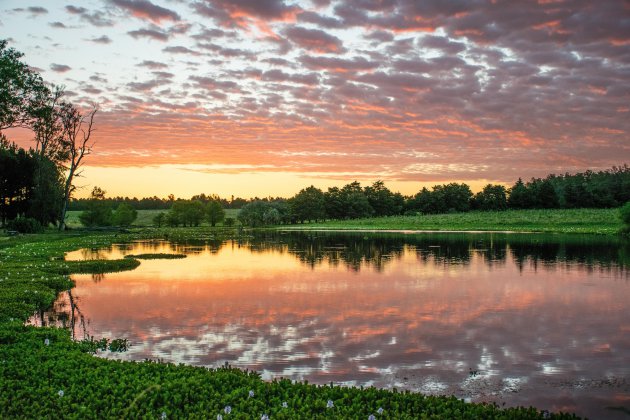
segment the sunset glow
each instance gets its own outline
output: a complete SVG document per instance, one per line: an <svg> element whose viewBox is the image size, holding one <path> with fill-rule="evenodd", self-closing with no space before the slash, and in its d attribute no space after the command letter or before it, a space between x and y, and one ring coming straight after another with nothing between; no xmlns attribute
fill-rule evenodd
<svg viewBox="0 0 630 420"><path fill-rule="evenodd" d="M365 184L381 179L393 190L412 195L424 186L456 181L468 183L475 191L488 182L511 185L516 179L558 173L605 169L630 162L630 4L623 1L485 1L479 2L334 0L88 0L80 2L31 0L5 0L0 3L0 33L47 82L66 86L67 98L81 106L98 102L94 153L88 157L77 196L86 196L95 184L111 195L188 197L200 193L247 197L288 196L311 184L323 189L357 180ZM7 130L7 137L24 147L33 146L32 132Z"/></svg>

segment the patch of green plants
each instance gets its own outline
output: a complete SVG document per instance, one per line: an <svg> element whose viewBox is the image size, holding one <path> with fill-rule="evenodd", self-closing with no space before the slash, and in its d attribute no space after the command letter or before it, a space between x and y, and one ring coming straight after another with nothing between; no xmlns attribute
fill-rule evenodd
<svg viewBox="0 0 630 420"><path fill-rule="evenodd" d="M282 379L264 382L258 373L235 369L229 366L206 368L155 362L121 362L93 356L105 352L124 351L130 344L123 338L112 341L94 338L77 342L72 340L68 330L27 326L23 323L37 310L45 309L52 303L59 291L73 287L67 273L85 270L90 272L125 267L122 261L132 264L138 263L136 259L80 262L85 264L71 264L62 259L65 252L86 247L97 248L140 239L161 239L174 233L168 230L149 230L126 234L94 233L87 235L50 234L8 238L0 248L0 411L5 418L160 418L256 418L291 419L353 418L366 419L435 419L450 418L473 419L501 419L578 418L571 414L549 414L533 408L503 408L490 404L470 404L454 397L426 396L416 393L370 388L319 386ZM229 232L218 230L205 231L178 229L178 235L190 239L209 238L220 240Z"/></svg>
<svg viewBox="0 0 630 420"><path fill-rule="evenodd" d="M127 255L123 258L130 259L138 259L142 260L143 259L147 260L152 259L179 259L186 258L186 254L179 254L157 253L146 253L142 254Z"/></svg>
<svg viewBox="0 0 630 420"><path fill-rule="evenodd" d="M459 213L406 216L397 216L329 221L298 226L297 228L311 229L315 228L344 229L405 230L476 231L505 231L563 233L615 234L621 229L622 223L617 215L618 209L541 209L535 210L477 211Z"/></svg>

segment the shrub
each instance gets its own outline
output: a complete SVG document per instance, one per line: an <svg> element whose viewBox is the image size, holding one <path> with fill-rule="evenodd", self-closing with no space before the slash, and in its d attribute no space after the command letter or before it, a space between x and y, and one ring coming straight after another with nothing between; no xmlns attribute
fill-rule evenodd
<svg viewBox="0 0 630 420"><path fill-rule="evenodd" d="M622 229L622 233L627 234L625 235L630 235L630 201L623 206L619 209L619 216L621 220L624 224L624 226Z"/></svg>
<svg viewBox="0 0 630 420"><path fill-rule="evenodd" d="M35 233L42 232L43 228L41 224L35 219L31 218L25 218L21 217L15 219L8 222L6 229L12 231L16 231L22 233Z"/></svg>

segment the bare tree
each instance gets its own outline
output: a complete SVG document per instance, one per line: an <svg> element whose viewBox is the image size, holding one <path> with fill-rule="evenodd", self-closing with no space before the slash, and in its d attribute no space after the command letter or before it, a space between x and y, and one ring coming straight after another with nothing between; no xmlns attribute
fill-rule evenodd
<svg viewBox="0 0 630 420"><path fill-rule="evenodd" d="M73 183L74 177L79 177L81 173L80 168L82 166L84 158L91 153L94 143L89 141L93 130L94 117L98 109L97 105L93 105L91 111L84 115L70 103L63 102L60 106L60 119L62 127L62 143L64 152L67 153L67 174L64 189L63 203L60 217L59 230L64 230L65 226L65 219L69 200L75 188Z"/></svg>

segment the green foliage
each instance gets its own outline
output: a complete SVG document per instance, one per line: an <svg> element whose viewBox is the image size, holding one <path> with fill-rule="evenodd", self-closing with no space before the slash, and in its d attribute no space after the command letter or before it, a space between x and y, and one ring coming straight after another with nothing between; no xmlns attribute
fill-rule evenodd
<svg viewBox="0 0 630 420"><path fill-rule="evenodd" d="M167 225L174 227L181 225L185 226L199 226L205 216L205 211L204 204L200 201L177 200L172 206L167 215L166 220Z"/></svg>
<svg viewBox="0 0 630 420"><path fill-rule="evenodd" d="M155 215L152 219L153 225L159 228L166 224L166 214L163 212L159 212L159 213Z"/></svg>
<svg viewBox="0 0 630 420"><path fill-rule="evenodd" d="M87 227L99 227L112 226L113 216L111 206L104 200L105 196L105 191L96 186L95 186L91 194L91 199L86 210L83 211L79 217L80 222Z"/></svg>
<svg viewBox="0 0 630 420"><path fill-rule="evenodd" d="M383 216L391 216L401 214L404 207L404 197L399 193L392 193L384 184L384 182L379 180L375 182L370 186L364 188L364 193L371 207L374 211L374 216L378 217Z"/></svg>
<svg viewBox="0 0 630 420"><path fill-rule="evenodd" d="M507 199L506 188L501 185L495 185L489 184L484 187L482 191L478 193L474 196L472 204L473 208L486 211L499 211L506 210L508 206Z"/></svg>
<svg viewBox="0 0 630 420"><path fill-rule="evenodd" d="M469 210L471 201L473 195L468 185L455 183L436 185L430 190L424 188L409 201L407 208L425 214L437 214L444 213L465 212Z"/></svg>
<svg viewBox="0 0 630 420"><path fill-rule="evenodd" d="M237 217L243 226L258 227L282 223L287 223L290 216L290 207L283 201L270 202L259 200L247 204L240 210Z"/></svg>
<svg viewBox="0 0 630 420"><path fill-rule="evenodd" d="M326 213L324 193L319 189L311 185L310 187L303 189L290 200L290 208L294 220L301 222L323 220L326 218ZM278 220L270 221L265 224L278 224L280 216L276 211Z"/></svg>
<svg viewBox="0 0 630 420"><path fill-rule="evenodd" d="M211 200L206 203L205 207L206 217L209 224L213 227L218 223L222 222L225 217L225 211L218 200Z"/></svg>
<svg viewBox="0 0 630 420"><path fill-rule="evenodd" d="M5 229L16 231L22 233L38 233L43 231L43 227L41 225L36 219L30 218L19 217L8 222Z"/></svg>
<svg viewBox="0 0 630 420"><path fill-rule="evenodd" d="M23 54L12 48L8 48L7 40L0 40L0 131L10 127L24 126L28 124L34 100L40 92L46 89L43 81L40 76L27 65L20 60Z"/></svg>
<svg viewBox="0 0 630 420"><path fill-rule="evenodd" d="M234 226L235 222L235 219L231 217L226 217L223 224L226 227L230 227Z"/></svg>
<svg viewBox="0 0 630 420"><path fill-rule="evenodd" d="M112 216L112 221L114 225L119 226L129 226L137 219L138 213L135 209L128 204L124 203L121 203L114 212Z"/></svg>

